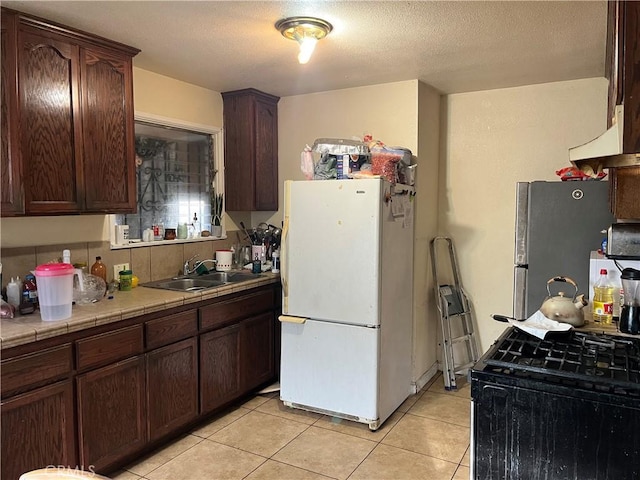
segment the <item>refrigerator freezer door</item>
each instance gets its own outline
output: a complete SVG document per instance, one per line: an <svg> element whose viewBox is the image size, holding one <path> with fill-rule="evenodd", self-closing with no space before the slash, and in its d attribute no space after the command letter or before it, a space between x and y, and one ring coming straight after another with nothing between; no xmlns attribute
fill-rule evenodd
<svg viewBox="0 0 640 480"><path fill-rule="evenodd" d="M346 418L376 420L378 416L378 383L379 329L308 320L304 324L290 323L282 323L281 373L280 380L281 386L280 397L282 401L305 407L315 411L333 412Z"/></svg>
<svg viewBox="0 0 640 480"><path fill-rule="evenodd" d="M605 235L601 232L615 221L608 207L608 182L591 181L583 182L541 182L528 183L527 215L518 215L517 232L525 231L526 264L527 270L525 305L524 319L533 314L541 305L548 295L546 287L548 279L557 276L569 277L576 282L580 293L588 294L589 280L589 260L591 250L598 247ZM551 295L558 295L557 291L551 290ZM516 237L516 251L520 242ZM518 192L522 188L519 183ZM518 205L517 212L521 212Z"/></svg>
<svg viewBox="0 0 640 480"><path fill-rule="evenodd" d="M283 314L301 316L322 320L349 324L379 326L381 214L383 187L388 184L379 179L372 180L306 181L285 182L285 219L283 267Z"/></svg>

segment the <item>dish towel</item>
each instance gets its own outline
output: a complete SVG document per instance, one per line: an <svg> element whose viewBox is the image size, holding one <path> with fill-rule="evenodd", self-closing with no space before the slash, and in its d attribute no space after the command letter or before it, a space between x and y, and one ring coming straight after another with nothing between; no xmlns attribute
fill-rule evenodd
<svg viewBox="0 0 640 480"><path fill-rule="evenodd" d="M524 321L509 320L510 324L540 339L544 339L549 332L565 332L572 329L572 325L555 321L547 318L538 310Z"/></svg>

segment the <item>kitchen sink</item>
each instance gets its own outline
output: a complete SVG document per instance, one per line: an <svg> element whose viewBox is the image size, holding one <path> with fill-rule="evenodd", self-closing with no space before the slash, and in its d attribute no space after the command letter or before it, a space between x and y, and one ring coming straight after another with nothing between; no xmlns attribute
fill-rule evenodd
<svg viewBox="0 0 640 480"><path fill-rule="evenodd" d="M212 280L221 281L224 283L235 283L262 277L262 275L258 275L250 273L240 272L211 272L198 277L199 278L205 280L211 279Z"/></svg>
<svg viewBox="0 0 640 480"><path fill-rule="evenodd" d="M140 284L144 287L154 288L184 292L194 292L206 290L222 286L228 284L251 280L262 277L262 275L258 275L242 272L210 272L210 273L198 276L195 275L176 277Z"/></svg>

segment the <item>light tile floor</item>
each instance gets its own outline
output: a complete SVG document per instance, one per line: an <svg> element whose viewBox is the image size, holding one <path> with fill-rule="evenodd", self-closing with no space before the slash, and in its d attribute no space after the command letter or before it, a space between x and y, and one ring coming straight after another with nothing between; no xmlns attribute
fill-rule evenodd
<svg viewBox="0 0 640 480"><path fill-rule="evenodd" d="M469 478L470 385L462 379L458 382L458 390L450 392L445 391L441 375L437 375L422 391L406 400L378 431L371 432L366 425L285 407L278 399L278 393L256 396L243 404L226 410L204 425L161 449L150 454L111 476L115 480L318 480L322 479L355 480L410 480L417 479L440 480L460 480Z"/></svg>

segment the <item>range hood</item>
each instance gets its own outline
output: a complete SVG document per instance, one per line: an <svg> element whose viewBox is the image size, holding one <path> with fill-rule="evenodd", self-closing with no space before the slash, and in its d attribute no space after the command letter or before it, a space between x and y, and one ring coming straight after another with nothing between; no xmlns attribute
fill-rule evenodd
<svg viewBox="0 0 640 480"><path fill-rule="evenodd" d="M594 177L605 168L612 168L632 166L640 166L640 153L628 154L623 154L623 105L618 105L615 109L615 116L613 125L605 132L601 135L589 142L569 149L569 158L572 164L583 172Z"/></svg>

